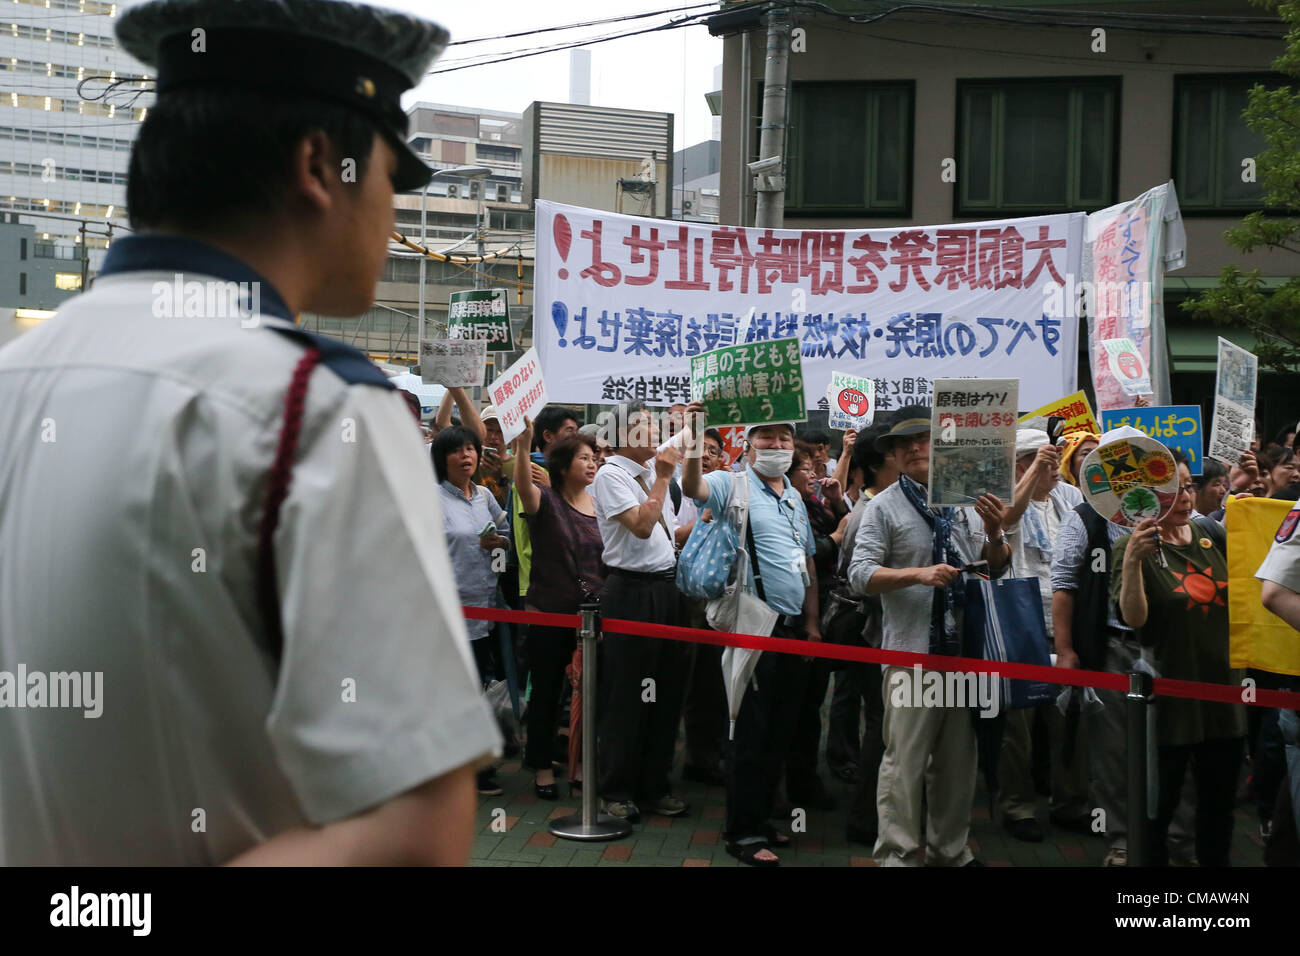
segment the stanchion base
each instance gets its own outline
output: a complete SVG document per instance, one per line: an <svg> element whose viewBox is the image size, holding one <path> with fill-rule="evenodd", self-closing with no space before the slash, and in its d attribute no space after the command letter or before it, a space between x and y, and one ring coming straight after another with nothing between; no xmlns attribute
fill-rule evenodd
<svg viewBox="0 0 1300 956"><path fill-rule="evenodd" d="M584 826L582 813L578 813L554 820L550 823L549 830L555 837L580 841L595 842L619 839L630 835L633 831L631 825L608 814L599 814L595 822L589 826Z"/></svg>

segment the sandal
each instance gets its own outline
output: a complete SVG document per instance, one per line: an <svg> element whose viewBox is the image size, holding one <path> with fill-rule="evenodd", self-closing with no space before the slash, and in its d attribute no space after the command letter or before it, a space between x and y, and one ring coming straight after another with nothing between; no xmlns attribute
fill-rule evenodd
<svg viewBox="0 0 1300 956"><path fill-rule="evenodd" d="M725 848L727 853L747 865L762 868L770 868L779 866L779 860L759 860L754 857L763 850L772 850L767 841L746 844L727 843Z"/></svg>
<svg viewBox="0 0 1300 956"><path fill-rule="evenodd" d="M780 833L774 828L769 828L767 838L769 845L773 847L785 847L790 845L791 841L791 837L785 834Z"/></svg>

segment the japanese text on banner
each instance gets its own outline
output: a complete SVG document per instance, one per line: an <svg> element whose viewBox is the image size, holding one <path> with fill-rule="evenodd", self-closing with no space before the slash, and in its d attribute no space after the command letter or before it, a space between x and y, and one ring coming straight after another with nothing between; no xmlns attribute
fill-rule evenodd
<svg viewBox="0 0 1300 956"><path fill-rule="evenodd" d="M537 205L536 341L558 401L613 402L634 398L664 405L682 400L691 358L716 349L760 341L797 338L804 363L807 401L819 404L834 370L892 382L978 374L1021 377L1024 396L1038 404L1074 387L1078 324L1074 303L1059 290L1080 267L1083 215L1071 214L948 226L873 230L777 230L694 223L668 223L541 201ZM886 395L878 395L878 408L887 410Z"/></svg>

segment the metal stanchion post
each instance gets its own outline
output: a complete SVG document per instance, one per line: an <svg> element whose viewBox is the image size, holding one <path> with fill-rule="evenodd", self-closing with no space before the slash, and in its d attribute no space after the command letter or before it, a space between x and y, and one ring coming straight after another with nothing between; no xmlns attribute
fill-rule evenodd
<svg viewBox="0 0 1300 956"><path fill-rule="evenodd" d="M602 841L622 838L633 833L630 825L607 814L599 814L597 806L598 792L596 765L596 724L595 720L597 671L596 643L599 632L599 611L597 603L584 603L579 609L581 620L577 633L582 645L582 673L581 677L583 750L582 757L583 778L582 799L582 812L552 821L549 828L556 837L581 841Z"/></svg>
<svg viewBox="0 0 1300 956"><path fill-rule="evenodd" d="M1153 683L1150 675L1134 671L1129 673L1130 687L1125 699L1127 730L1127 803L1128 823L1127 846L1127 866L1150 866L1148 855L1148 835L1158 789L1150 775L1155 769L1151 730L1155 728L1149 708L1154 704Z"/></svg>

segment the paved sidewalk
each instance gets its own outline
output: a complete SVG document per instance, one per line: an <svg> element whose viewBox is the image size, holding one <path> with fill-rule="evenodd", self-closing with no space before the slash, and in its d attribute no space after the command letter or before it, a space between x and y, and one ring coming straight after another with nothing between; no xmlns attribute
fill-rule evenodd
<svg viewBox="0 0 1300 956"><path fill-rule="evenodd" d="M580 811L580 798L569 795L566 779L557 781L562 795L558 803L537 800L532 791L532 772L521 770L517 758L502 763L498 778L505 792L497 797L480 797L471 866L739 866L738 862L726 853L721 836L725 796L722 788L680 781L680 747L673 779L674 793L691 803L688 813L675 819L645 815L628 838L604 843L586 843L557 839L547 831L548 820ZM1104 839L1065 831L1046 821L1046 799L1040 801L1040 817L1047 839L1038 845L1017 841L990 818L988 797L981 780L973 813L971 848L988 866L1099 866L1107 850ZM792 835L793 844L778 851L784 866L874 866L869 847L847 844L844 837L849 788L823 771L823 779L840 804L836 811L808 811L806 833ZM1238 804L1232 856L1234 866L1262 866L1262 845L1252 807ZM788 833L789 820L778 829Z"/></svg>

